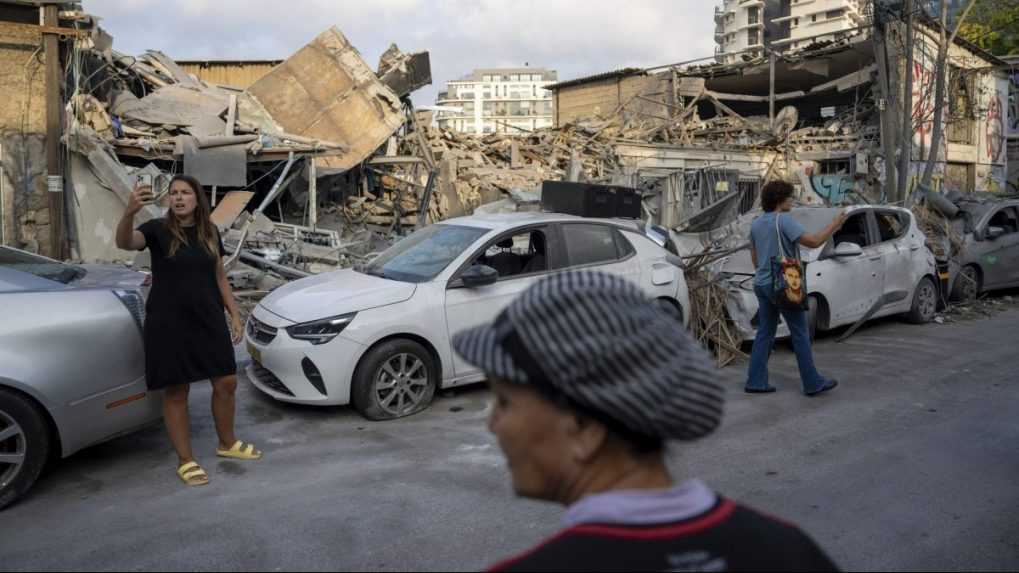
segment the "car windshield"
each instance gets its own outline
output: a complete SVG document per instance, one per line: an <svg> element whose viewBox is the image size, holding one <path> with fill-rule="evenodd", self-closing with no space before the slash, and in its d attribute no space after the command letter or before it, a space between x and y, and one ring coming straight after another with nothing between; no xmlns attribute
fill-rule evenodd
<svg viewBox="0 0 1019 573"><path fill-rule="evenodd" d="M363 273L397 281L417 283L429 281L435 277L456 258L467 250L474 242L487 233L487 229L465 226L437 224L419 230L390 247L362 269Z"/></svg>
<svg viewBox="0 0 1019 573"><path fill-rule="evenodd" d="M0 247L0 267L8 268L65 284L69 284L74 281L83 278L86 274L86 270L80 267L66 264L29 253L5 247Z"/></svg>

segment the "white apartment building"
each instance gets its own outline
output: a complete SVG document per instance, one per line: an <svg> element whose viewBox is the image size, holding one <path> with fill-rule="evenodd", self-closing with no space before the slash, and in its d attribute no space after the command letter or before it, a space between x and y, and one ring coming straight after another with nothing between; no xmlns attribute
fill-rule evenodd
<svg viewBox="0 0 1019 573"><path fill-rule="evenodd" d="M772 40L771 45L777 50L796 50L817 41L828 40L837 40L857 31L870 32L863 26L867 23L871 0L783 0L782 16L771 19L774 23L788 26L788 33L783 33L780 38Z"/></svg>
<svg viewBox="0 0 1019 573"><path fill-rule="evenodd" d="M557 81L557 72L547 69L526 67L501 69L478 69L461 79L447 82L447 90L438 94L437 106L444 108L436 113L439 127L458 132L479 135L498 133L517 135L554 126L554 114L552 94L543 88Z"/></svg>
<svg viewBox="0 0 1019 573"><path fill-rule="evenodd" d="M751 58L763 55L767 14L765 0L723 0L723 5L715 8L715 20L716 60L721 63L729 64L743 61L742 57L745 55Z"/></svg>
<svg viewBox="0 0 1019 573"><path fill-rule="evenodd" d="M763 56L767 46L779 51L797 50L817 41L837 39L860 30L868 23L872 0L723 0L721 6L716 6L715 19L716 61L727 64Z"/></svg>

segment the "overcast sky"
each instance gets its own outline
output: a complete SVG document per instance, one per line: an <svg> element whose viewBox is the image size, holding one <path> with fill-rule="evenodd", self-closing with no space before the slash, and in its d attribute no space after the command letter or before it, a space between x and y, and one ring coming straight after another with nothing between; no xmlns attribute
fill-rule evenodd
<svg viewBox="0 0 1019 573"><path fill-rule="evenodd" d="M362 0L83 0L85 10L101 18L103 28L113 35L115 48L130 55L155 48L176 59L284 59L331 25L338 26L375 70L379 57L392 41L405 51L430 50L434 84L415 93L416 105L433 105L439 86L476 68L529 66L555 69L564 80L631 66L647 68L712 55L713 48L713 0Z"/></svg>

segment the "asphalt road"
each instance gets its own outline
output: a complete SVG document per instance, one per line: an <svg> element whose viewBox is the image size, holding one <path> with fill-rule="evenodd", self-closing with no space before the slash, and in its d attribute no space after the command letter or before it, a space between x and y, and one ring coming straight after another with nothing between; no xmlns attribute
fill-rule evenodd
<svg viewBox="0 0 1019 573"><path fill-rule="evenodd" d="M440 397L428 412L397 422L369 423L346 408L315 409L274 403L243 382L239 398L239 435L264 447L267 459L254 463L217 461L207 385L197 385L191 397L196 452L211 473L212 484L200 489L183 488L174 474L175 459L160 427L85 450L52 468L27 498L0 514L0 570L475 570L525 548L557 528L559 507L513 499L498 450L485 428L486 389L479 386ZM773 395L751 396L741 393L743 366L721 372L730 398L724 427L708 440L672 448L669 459L677 477L700 476L721 493L800 524L845 568L889 570L1013 570L1019 567L1019 368L1016 350L1019 310L1011 310L987 319L918 327L887 319L865 327L845 344L826 337L815 348L820 369L843 382L831 395L810 400L799 393L793 353L781 347L772 359L772 380L781 390Z"/></svg>

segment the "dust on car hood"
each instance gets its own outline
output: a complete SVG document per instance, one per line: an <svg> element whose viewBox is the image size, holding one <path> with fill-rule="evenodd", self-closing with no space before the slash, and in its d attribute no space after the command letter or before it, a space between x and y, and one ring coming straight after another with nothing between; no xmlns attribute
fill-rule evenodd
<svg viewBox="0 0 1019 573"><path fill-rule="evenodd" d="M261 301L260 305L265 309L287 320L299 323L390 305L408 300L415 293L416 285L365 274L351 269L343 269L295 281L278 288Z"/></svg>

